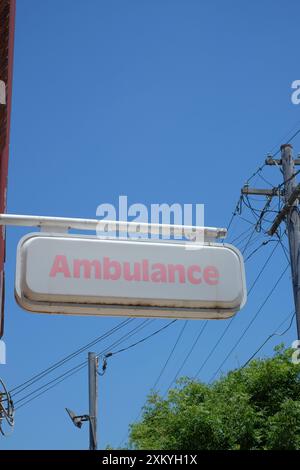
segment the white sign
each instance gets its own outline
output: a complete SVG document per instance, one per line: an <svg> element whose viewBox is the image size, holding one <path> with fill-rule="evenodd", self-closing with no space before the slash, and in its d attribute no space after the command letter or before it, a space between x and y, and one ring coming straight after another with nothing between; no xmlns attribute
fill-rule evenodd
<svg viewBox="0 0 300 470"><path fill-rule="evenodd" d="M17 258L15 296L21 307L32 312L93 315L201 319L228 318L242 308L246 300L246 291L243 259L239 251L229 244L211 243L189 251L184 243L141 241L105 240L93 237L38 233L28 235L19 242Z"/></svg>

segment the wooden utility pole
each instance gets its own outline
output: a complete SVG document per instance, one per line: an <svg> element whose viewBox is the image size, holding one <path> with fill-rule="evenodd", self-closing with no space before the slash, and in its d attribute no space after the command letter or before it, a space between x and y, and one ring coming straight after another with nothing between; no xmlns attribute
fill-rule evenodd
<svg viewBox="0 0 300 470"><path fill-rule="evenodd" d="M285 144L281 146L281 160L276 160L270 157L266 159L266 165L281 166L284 180L279 186L271 189L261 189L251 188L247 185L242 188L241 194L264 195L271 199L276 196L284 198L284 205L274 220L272 225L268 231L269 236L274 235L282 221L286 221L289 243L289 249L294 299L296 316L297 330L298 338L300 341L300 216L299 209L300 187L296 180L295 165L300 165L300 159L293 159L292 148L291 144Z"/></svg>
<svg viewBox="0 0 300 470"><path fill-rule="evenodd" d="M97 450L97 424L98 402L98 374L103 376L106 366L106 361L104 362L103 371L101 375L98 371L98 358L96 354L92 352L88 352L88 379L89 401L89 414L81 415L77 415L75 412L68 408L66 410L70 418L75 426L80 429L83 422L89 422L89 450Z"/></svg>
<svg viewBox="0 0 300 470"><path fill-rule="evenodd" d="M292 278L297 327L298 339L300 339L300 226L299 201L300 189L296 182L293 157L292 152L292 146L289 144L281 146L281 153L282 167L284 178L285 195L284 195L286 211L286 220L289 242L289 248L291 264ZM284 208L280 211L283 212Z"/></svg>
<svg viewBox="0 0 300 470"><path fill-rule="evenodd" d="M88 365L89 387L89 424L90 446L90 450L97 450L97 422L98 400L98 359L95 353L89 352L88 355Z"/></svg>

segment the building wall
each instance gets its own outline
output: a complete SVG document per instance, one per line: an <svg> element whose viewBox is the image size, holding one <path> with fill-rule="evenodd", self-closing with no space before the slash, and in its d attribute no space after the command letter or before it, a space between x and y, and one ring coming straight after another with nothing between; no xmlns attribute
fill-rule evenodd
<svg viewBox="0 0 300 470"><path fill-rule="evenodd" d="M6 209L7 180L8 174L9 144L10 117L11 111L12 79L13 55L14 32L15 12L15 0L0 0L0 213L4 213ZM4 227L0 227L0 338L2 337L4 325L4 273L5 251L5 231Z"/></svg>

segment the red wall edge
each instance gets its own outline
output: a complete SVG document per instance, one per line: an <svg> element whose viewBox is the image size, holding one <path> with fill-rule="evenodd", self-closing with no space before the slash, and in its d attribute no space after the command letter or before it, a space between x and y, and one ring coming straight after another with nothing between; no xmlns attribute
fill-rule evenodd
<svg viewBox="0 0 300 470"><path fill-rule="evenodd" d="M0 147L0 213L6 212L6 203L9 155L10 122L11 112L12 90L13 61L14 39L16 0L0 0L0 10L1 16L0 33L1 37L0 52L0 80L4 81L6 86L6 105L0 104L1 108ZM0 338L2 337L4 329L4 305L5 275L4 267L5 259L5 228L0 226Z"/></svg>

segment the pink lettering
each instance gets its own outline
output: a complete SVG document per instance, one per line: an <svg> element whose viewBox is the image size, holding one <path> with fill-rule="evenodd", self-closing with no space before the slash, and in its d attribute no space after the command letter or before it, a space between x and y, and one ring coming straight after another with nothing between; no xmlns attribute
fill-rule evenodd
<svg viewBox="0 0 300 470"><path fill-rule="evenodd" d="M128 281L134 281L132 280L139 281L141 280L140 264L136 262L135 264L134 262L134 269L132 274L130 271L130 263L128 262L124 262L124 279Z"/></svg>
<svg viewBox="0 0 300 470"><path fill-rule="evenodd" d="M220 280L220 275L216 266L209 265L202 267L196 264L188 266L181 264L150 263L146 258L139 261L118 261L105 256L100 260L76 259L73 260L73 270L71 273L67 257L61 254L55 256L50 272L49 277L54 278L59 274L66 278L85 279L100 279L116 281L120 279L132 282L143 282L183 284L188 283L195 285L205 284L209 286L214 286L219 284Z"/></svg>
<svg viewBox="0 0 300 470"><path fill-rule="evenodd" d="M204 280L208 285L217 285L219 282L219 273L216 267L212 266L207 266L204 270L204 276L203 274Z"/></svg>
<svg viewBox="0 0 300 470"><path fill-rule="evenodd" d="M121 275L121 264L117 261L111 261L109 257L104 257L103 260L103 271L104 279L109 280L116 280L120 279ZM113 272L110 271L113 270Z"/></svg>
<svg viewBox="0 0 300 470"><path fill-rule="evenodd" d="M94 276L97 280L101 278L101 266L100 261L95 260L91 261L85 259L79 260L81 259L76 259L73 264L73 268L74 278L80 278L81 276L81 268L83 268L84 276L85 279L91 279L92 268L94 271Z"/></svg>
<svg viewBox="0 0 300 470"><path fill-rule="evenodd" d="M159 282L166 283L167 281L167 274L165 265L160 263L156 263L152 265L152 269L156 269L155 270L151 275L151 281L155 282Z"/></svg>
<svg viewBox="0 0 300 470"><path fill-rule="evenodd" d="M177 271L179 278L179 282L181 283L185 283L185 269L183 265L182 264L172 265L174 264L169 264L168 267L168 276L170 284L175 282L175 274Z"/></svg>
<svg viewBox="0 0 300 470"><path fill-rule="evenodd" d="M56 277L57 273L62 273L66 278L70 278L71 276L66 256L64 255L57 255L55 258L53 265L50 272L50 277Z"/></svg>
<svg viewBox="0 0 300 470"><path fill-rule="evenodd" d="M200 275L197 279L194 275L196 273L201 273L201 271L200 267L196 265L193 265L188 268L187 273L188 279L190 283L196 285L201 284L202 281Z"/></svg>
<svg viewBox="0 0 300 470"><path fill-rule="evenodd" d="M148 282L149 280L149 264L148 260L143 260L142 263L143 277L143 281L144 281Z"/></svg>

